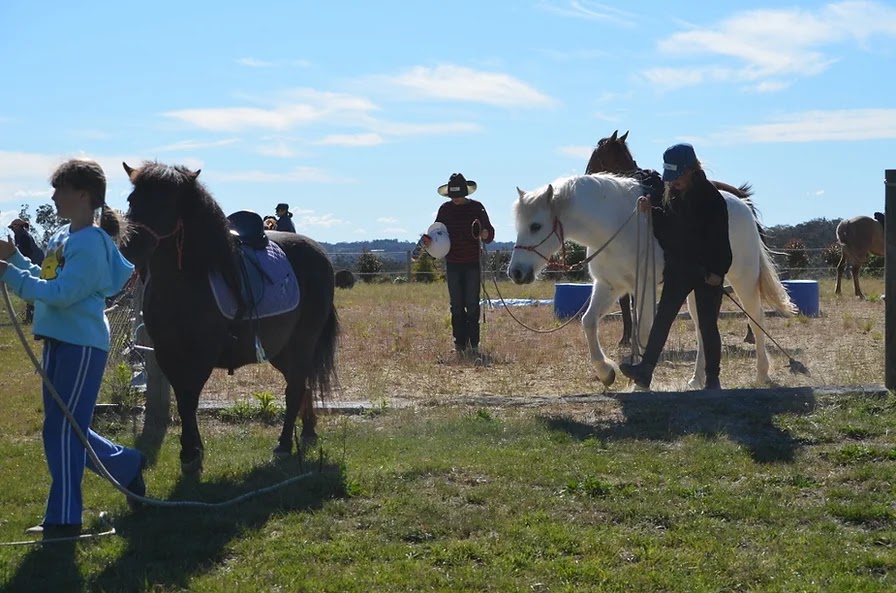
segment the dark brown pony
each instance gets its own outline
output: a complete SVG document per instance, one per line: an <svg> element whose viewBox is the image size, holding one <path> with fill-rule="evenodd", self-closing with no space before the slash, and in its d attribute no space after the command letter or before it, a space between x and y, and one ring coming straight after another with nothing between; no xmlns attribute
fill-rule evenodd
<svg viewBox="0 0 896 593"><path fill-rule="evenodd" d="M340 327L334 303L334 275L330 260L319 244L304 236L292 233L268 232L266 236L284 251L299 281L301 300L298 307L290 312L254 320L230 320L220 312L210 286L209 272L219 272L232 288L237 286L237 242L219 205L197 179L199 172L149 161L136 169L123 164L133 186L128 202L129 235L122 246L122 254L136 266L145 280L143 317L158 363L174 390L182 426L180 458L183 472L196 472L202 468L203 446L196 415L200 393L214 368L232 369L257 362L256 336L272 364L286 379L286 413L275 455L291 454L293 432L298 414L302 415L302 440L316 439L314 397L326 398L335 380L335 350Z"/></svg>
<svg viewBox="0 0 896 593"><path fill-rule="evenodd" d="M842 255L837 267L837 277L835 294L841 295L841 280L847 265L851 266L855 295L863 300L865 297L860 288L859 279L861 269L870 255L885 256L885 219L883 213L876 212L873 218L866 216L859 216L841 221L836 228L836 237L842 248Z"/></svg>
<svg viewBox="0 0 896 593"><path fill-rule="evenodd" d="M627 176L631 176L640 170L626 143L628 131L619 137L617 129L610 137L602 138L593 150L585 171L586 175L605 172ZM619 299L623 324L623 332L619 344L625 346L630 345L632 329L631 302L630 295L625 295ZM744 184L737 188L723 182L711 181L719 191L725 191L748 202L755 215L755 208L749 199L752 194L750 184ZM749 324L743 341L751 344L756 342ZM765 241L764 230L760 225L759 230L760 237Z"/></svg>

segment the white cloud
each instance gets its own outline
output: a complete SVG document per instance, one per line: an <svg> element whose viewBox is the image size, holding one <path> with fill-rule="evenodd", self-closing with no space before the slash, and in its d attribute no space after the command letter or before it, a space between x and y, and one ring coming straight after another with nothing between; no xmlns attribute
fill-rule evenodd
<svg viewBox="0 0 896 593"><path fill-rule="evenodd" d="M568 145L559 147L555 150L560 154L577 159L587 163L591 156L594 149L594 146Z"/></svg>
<svg viewBox="0 0 896 593"><path fill-rule="evenodd" d="M272 62L257 59L249 57L245 57L237 60L237 63L240 65L255 68L267 68L273 66Z"/></svg>
<svg viewBox="0 0 896 593"><path fill-rule="evenodd" d="M209 176L225 181L252 182L266 183L271 182L305 182L328 183L346 183L351 180L334 178L321 169L304 166L285 171L271 171L251 170L213 173Z"/></svg>
<svg viewBox="0 0 896 593"><path fill-rule="evenodd" d="M217 131L235 131L247 129L265 129L282 131L319 122L334 121L342 123L355 121L378 109L376 105L364 98L339 93L323 92L312 89L294 89L280 94L275 105L268 107L217 107L184 109L165 112L163 116L181 121L202 129Z"/></svg>
<svg viewBox="0 0 896 593"><path fill-rule="evenodd" d="M185 140L162 146L149 149L146 152L153 153L158 153L171 152L186 151L210 148L214 148L231 145L240 141L232 137L231 139L225 139L209 141Z"/></svg>
<svg viewBox="0 0 896 593"><path fill-rule="evenodd" d="M537 5L541 9L563 16L599 22L606 22L624 26L635 26L640 20L637 15L618 9L612 6L587 0L572 0L564 3L542 2Z"/></svg>
<svg viewBox="0 0 896 593"><path fill-rule="evenodd" d="M814 76L828 69L838 59L825 53L826 48L849 42L864 46L870 38L878 36L896 37L896 8L875 2L858 0L833 3L814 9L787 8L744 11L720 22L675 33L661 40L657 47L663 57L675 58L681 56L724 59L729 62L723 65L696 65L686 68L657 68L646 70L643 74L650 82L672 88L699 84L705 81L734 81L751 83L756 91L767 92L786 87L789 79Z"/></svg>
<svg viewBox="0 0 896 593"><path fill-rule="evenodd" d="M398 222L398 219L393 217L381 217L376 219L376 221L385 224L394 224Z"/></svg>
<svg viewBox="0 0 896 593"><path fill-rule="evenodd" d="M303 216L300 221L298 226L303 227L321 227L328 228L344 224L346 221L336 218L332 213L316 216Z"/></svg>
<svg viewBox="0 0 896 593"><path fill-rule="evenodd" d="M482 127L475 123L464 122L434 123L408 123L388 122L377 120L373 120L368 123L369 127L381 133L394 136L432 135L477 133L482 131Z"/></svg>
<svg viewBox="0 0 896 593"><path fill-rule="evenodd" d="M529 85L505 73L477 71L466 67L451 65L441 65L434 68L418 66L397 75L380 77L382 83L403 89L419 97L436 99L489 104L499 106L517 106L530 107L550 105L554 103L552 99Z"/></svg>
<svg viewBox="0 0 896 593"><path fill-rule="evenodd" d="M406 229L398 227L389 227L381 229L382 234L386 236L392 236L405 235L409 232Z"/></svg>
<svg viewBox="0 0 896 593"><path fill-rule="evenodd" d="M728 142L747 142L764 143L873 140L888 139L896 139L896 109L880 108L882 109L850 109L823 111L816 110L783 115L773 122L743 126L716 136L716 140Z"/></svg>
<svg viewBox="0 0 896 593"><path fill-rule="evenodd" d="M280 158L290 158L296 156L296 151L283 140L261 145L255 148L255 152L262 155Z"/></svg>
<svg viewBox="0 0 896 593"><path fill-rule="evenodd" d="M373 146L382 144L386 141L380 134L374 133L361 133L357 134L335 134L329 135L316 142L316 144L327 145L350 146Z"/></svg>

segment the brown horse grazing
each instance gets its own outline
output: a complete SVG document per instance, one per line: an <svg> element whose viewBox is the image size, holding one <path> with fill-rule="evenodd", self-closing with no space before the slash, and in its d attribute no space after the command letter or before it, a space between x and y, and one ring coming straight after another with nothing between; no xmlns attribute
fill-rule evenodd
<svg viewBox="0 0 896 593"><path fill-rule="evenodd" d="M198 179L199 171L147 161L138 170L123 164L134 189L128 197L130 233L121 248L122 254L138 268L145 283L143 310L144 325L153 343L156 360L174 390L181 423L181 466L186 474L202 469L203 446L196 415L200 394L214 367L232 369L259 361L259 342L271 363L285 378L286 414L274 455L291 454L293 432L298 414L302 416L302 440L311 441L315 438L314 396L325 399L335 381L335 354L340 325L334 305L334 274L330 260L319 244L299 234L270 231L265 236L281 249L298 280L301 299L296 309L258 318L246 313L229 318L221 313L210 283L210 273L220 274L235 293L239 295L238 241L220 207Z"/></svg>
<svg viewBox="0 0 896 593"><path fill-rule="evenodd" d="M622 136L618 136L618 129L610 137L602 138L593 150L585 171L586 175L605 172L628 176L632 176L641 171L627 146L626 141L629 131L625 132ZM631 302L630 295L625 295L619 299L623 324L623 332L619 345L626 346L630 345L632 329ZM747 202L755 214L755 208L749 198L753 194L749 184L744 184L737 188L720 181L711 181L718 190L727 192ZM749 324L743 341L752 344L756 342ZM763 228L757 224L761 239L765 244L765 233Z"/></svg>
<svg viewBox="0 0 896 593"><path fill-rule="evenodd" d="M856 297L866 299L860 288L859 279L860 271L870 255L885 256L885 219L883 213L876 212L873 218L866 216L859 216L841 221L836 228L836 237L842 248L842 255L837 267L837 277L835 294L841 295L841 281L847 264L851 267Z"/></svg>

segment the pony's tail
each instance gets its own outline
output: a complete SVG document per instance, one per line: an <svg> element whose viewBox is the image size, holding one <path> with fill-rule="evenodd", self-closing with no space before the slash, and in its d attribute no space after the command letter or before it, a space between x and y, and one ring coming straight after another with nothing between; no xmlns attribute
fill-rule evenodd
<svg viewBox="0 0 896 593"><path fill-rule="evenodd" d="M336 370L336 347L341 330L337 312L335 306L331 306L329 315L315 346L313 357L313 368L308 380L310 391L313 395L316 392L322 402L326 400L338 382Z"/></svg>
<svg viewBox="0 0 896 593"><path fill-rule="evenodd" d="M846 245L849 241L847 220L842 220L836 228L836 234L838 242L842 245Z"/></svg>
<svg viewBox="0 0 896 593"><path fill-rule="evenodd" d="M116 245L120 245L127 231L128 226L127 221L123 214L103 203L101 211L100 222L100 227L112 238Z"/></svg>
<svg viewBox="0 0 896 593"><path fill-rule="evenodd" d="M794 315L799 311L792 301L788 293L779 278L777 268L771 257L769 248L761 243L760 257L759 294L764 305L787 317Z"/></svg>

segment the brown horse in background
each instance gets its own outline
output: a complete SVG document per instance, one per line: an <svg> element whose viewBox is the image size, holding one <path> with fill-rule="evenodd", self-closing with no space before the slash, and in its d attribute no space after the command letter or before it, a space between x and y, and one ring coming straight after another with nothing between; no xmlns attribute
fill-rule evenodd
<svg viewBox="0 0 896 593"><path fill-rule="evenodd" d="M883 213L876 212L873 218L863 215L841 221L836 228L836 236L842 250L842 255L837 267L837 277L835 294L841 295L841 281L847 264L851 267L856 297L866 299L860 288L859 279L861 268L867 261L870 254L884 257L885 251L885 218Z"/></svg>
<svg viewBox="0 0 896 593"><path fill-rule="evenodd" d="M602 138L593 150L585 171L586 175L605 172L629 176L640 170L626 143L629 132L625 132L622 136L618 136L618 129L610 137ZM623 295L619 300L623 325L623 332L619 345L625 346L630 345L632 329L631 300L630 295ZM727 192L747 202L756 215L755 208L749 199L752 194L751 185L744 184L737 188L720 181L710 181L718 190ZM751 344L756 342L749 324L743 341ZM765 236L764 229L758 225L760 237L765 244Z"/></svg>

